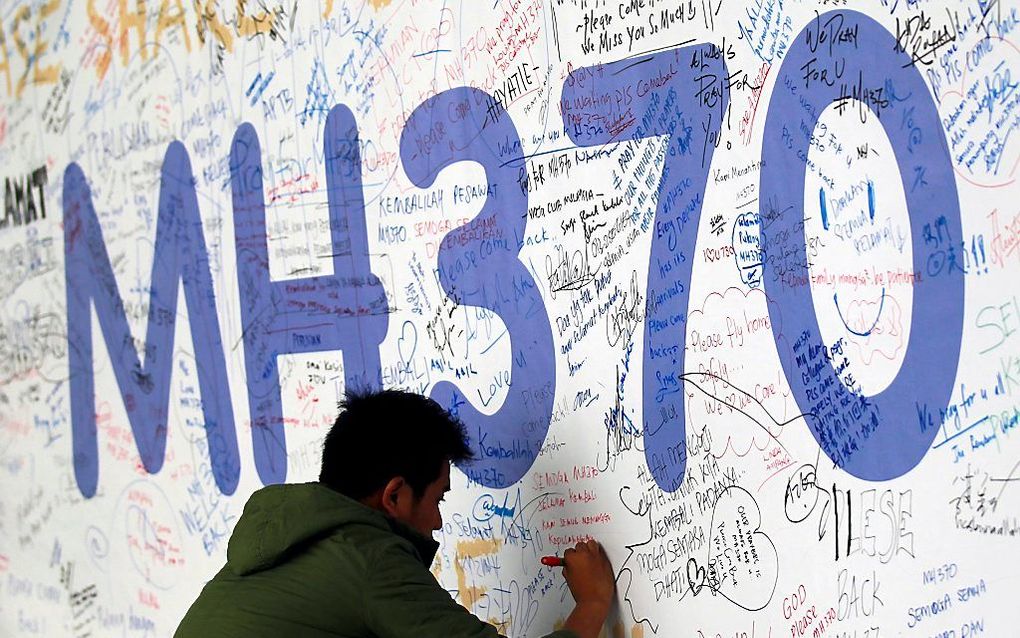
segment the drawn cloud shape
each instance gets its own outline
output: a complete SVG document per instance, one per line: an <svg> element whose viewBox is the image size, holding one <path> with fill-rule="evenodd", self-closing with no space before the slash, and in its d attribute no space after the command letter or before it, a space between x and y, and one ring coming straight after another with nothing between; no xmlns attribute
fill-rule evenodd
<svg viewBox="0 0 1020 638"><path fill-rule="evenodd" d="M713 592L723 596L741 608L751 611L761 610L771 601L778 581L778 556L774 544L767 534L761 531L761 518L759 505L747 490L737 485L724 490L716 503L710 528L708 568L706 578Z"/></svg>

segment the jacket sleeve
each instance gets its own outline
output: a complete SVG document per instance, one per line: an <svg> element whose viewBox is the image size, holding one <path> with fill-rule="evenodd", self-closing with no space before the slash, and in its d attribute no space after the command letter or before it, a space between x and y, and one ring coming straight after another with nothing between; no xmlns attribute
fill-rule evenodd
<svg viewBox="0 0 1020 638"><path fill-rule="evenodd" d="M362 600L365 622L368 628L380 638L502 638L494 626L480 619L456 602L423 565L406 545L393 543L384 551L375 552L371 560L372 570L367 576ZM576 634L568 629L549 633L545 638L577 638Z"/></svg>

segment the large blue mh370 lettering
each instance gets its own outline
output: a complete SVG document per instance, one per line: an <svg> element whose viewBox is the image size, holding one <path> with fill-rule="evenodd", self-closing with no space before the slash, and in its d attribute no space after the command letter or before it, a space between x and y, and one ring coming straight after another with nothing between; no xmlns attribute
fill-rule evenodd
<svg viewBox="0 0 1020 638"><path fill-rule="evenodd" d="M77 163L65 169L63 191L73 462L79 490L88 498L96 493L99 471L91 319L94 306L143 466L158 473L164 461L169 414L169 392L178 289L182 287L194 346L211 467L218 486L226 494L237 489L240 463L215 297L190 163L182 143L170 144L163 162L147 325L142 359L131 332L86 177ZM601 146L653 137L667 138L652 227L671 227L670 234L653 232L647 278L643 356L643 430L646 459L658 486L669 492L680 488L686 468L684 391L685 321L698 228L710 167L728 105L730 77L722 53L706 43L575 70L564 84L564 104L585 104L584 113L563 111L564 129L577 146ZM514 122L496 101L480 90L464 87L442 92L415 108L400 137L402 168L416 187L428 188L444 168L461 160L481 164L490 187L483 207L471 222L448 233L440 244L435 274L449 300L490 310L505 323L510 344L510 388L502 405L491 415L481 412L454 383L439 382L431 394L465 421L477 458L461 467L472 480L492 488L507 487L525 476L537 457L550 425L556 385L553 337L545 304L530 270L520 261L518 238L525 237L529 194L519 186L517 169L499 157L493 139L519 139ZM296 353L340 350L347 388L382 386L379 346L387 335L390 309L382 281L372 272L362 188L358 128L350 110L342 105L332 108L325 123L324 144L333 274L273 282L270 276L260 142L250 123L237 128L229 153L246 380L256 468L264 484L287 480L286 440L277 356ZM901 369L887 390L824 414L813 413L811 379L800 368L807 357L780 357L796 399L822 449L837 465L866 480L884 480L905 474L921 460L936 433L907 427L918 404L945 405L949 400L961 347L964 281L960 272L915 285L910 339ZM924 135L882 123L895 151L909 210L915 268L923 261L922 227L927 215L941 215L959 236L960 211L947 145L930 92L904 55L893 54L895 40L882 26L855 11L819 15L816 26L838 15L840 24L854 25L856 55L847 55L840 76L859 78L861 86L893 86ZM803 252L806 138L784 147L781 132L790 119L800 117L810 129L827 106L843 97L838 86L820 80L794 93L774 92L765 124L761 189L762 247L770 234L782 235ZM829 352L819 332L809 285L790 285L768 261L762 266L766 291L784 311L784 332L798 337L807 352ZM816 64L822 40L810 25L793 43L780 69L780 78ZM812 366L838 384L844 383L832 366ZM928 177L924 185L906 181L918 172ZM940 333L938 349L923 340ZM823 42L829 56L837 43Z"/></svg>

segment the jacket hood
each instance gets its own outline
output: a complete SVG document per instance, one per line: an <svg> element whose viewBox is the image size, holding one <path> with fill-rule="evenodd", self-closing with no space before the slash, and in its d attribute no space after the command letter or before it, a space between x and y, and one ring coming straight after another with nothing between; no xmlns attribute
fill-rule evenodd
<svg viewBox="0 0 1020 638"><path fill-rule="evenodd" d="M268 569L285 561L308 543L324 537L347 525L367 525L390 531L410 541L425 566L430 565L439 546L435 541L369 507L319 483L273 485L262 488L251 495L229 540L227 551L227 567L236 574L242 576Z"/></svg>

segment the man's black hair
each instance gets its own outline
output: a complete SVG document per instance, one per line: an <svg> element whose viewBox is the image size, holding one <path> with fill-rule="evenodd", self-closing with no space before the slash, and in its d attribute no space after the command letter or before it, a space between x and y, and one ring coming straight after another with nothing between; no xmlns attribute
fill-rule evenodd
<svg viewBox="0 0 1020 638"><path fill-rule="evenodd" d="M416 498L420 498L428 485L438 479L443 462L470 460L472 455L463 424L432 399L406 391L389 389L381 391L349 391L339 406L341 412L325 438L319 482L356 500L367 497L383 487L394 477L403 477L412 488Z"/></svg>

